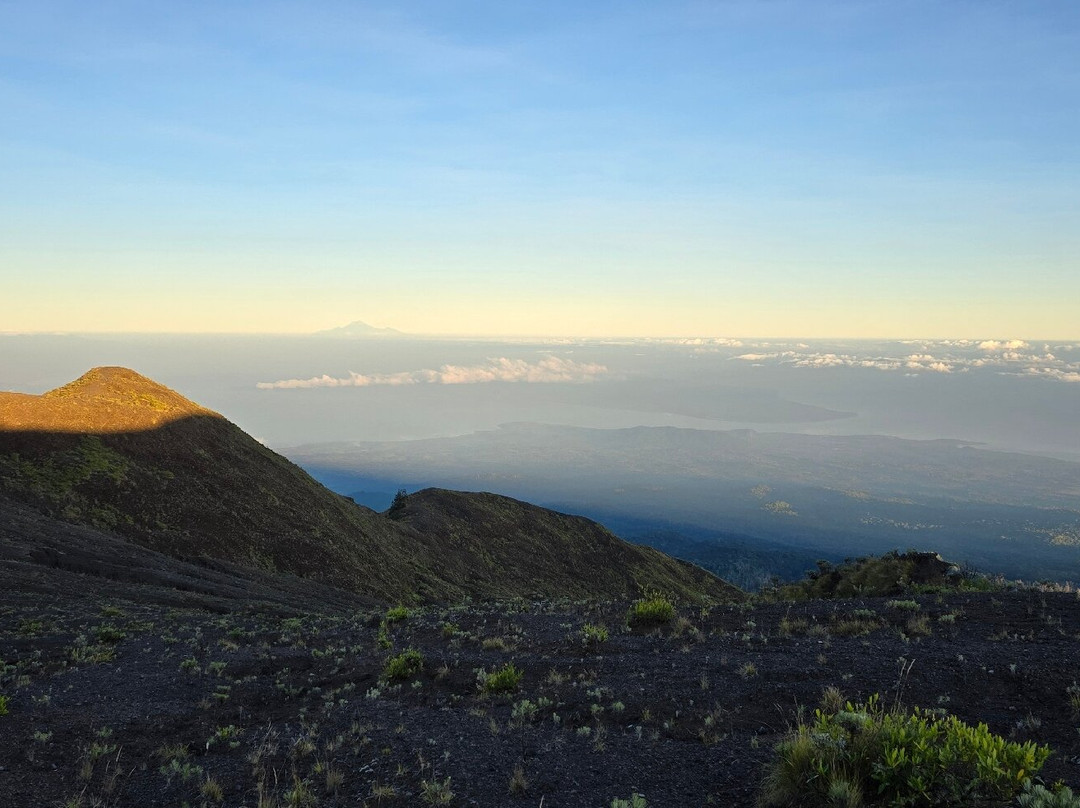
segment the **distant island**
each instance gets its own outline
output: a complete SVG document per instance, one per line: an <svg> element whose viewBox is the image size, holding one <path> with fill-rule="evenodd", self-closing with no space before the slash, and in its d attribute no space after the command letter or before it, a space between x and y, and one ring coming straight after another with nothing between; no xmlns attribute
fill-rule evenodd
<svg viewBox="0 0 1080 808"><path fill-rule="evenodd" d="M328 337L353 338L389 337L405 337L409 335L399 330L387 327L378 327L372 326L362 321L357 320L346 325L334 328L314 332L313 336Z"/></svg>

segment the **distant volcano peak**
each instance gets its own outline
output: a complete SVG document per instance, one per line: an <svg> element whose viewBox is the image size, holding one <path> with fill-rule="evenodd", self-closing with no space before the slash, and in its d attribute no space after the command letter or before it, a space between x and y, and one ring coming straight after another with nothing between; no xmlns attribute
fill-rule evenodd
<svg viewBox="0 0 1080 808"><path fill-rule="evenodd" d="M359 320L340 327L315 332L315 336L346 337L390 337L405 336L404 332L388 327L376 327Z"/></svg>

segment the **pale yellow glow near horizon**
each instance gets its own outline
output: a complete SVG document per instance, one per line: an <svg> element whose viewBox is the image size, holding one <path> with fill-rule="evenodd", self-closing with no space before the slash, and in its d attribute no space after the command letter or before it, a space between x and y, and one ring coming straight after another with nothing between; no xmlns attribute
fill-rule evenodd
<svg viewBox="0 0 1080 808"><path fill-rule="evenodd" d="M960 307L944 302L897 300L886 305L860 299L830 300L803 294L761 296L746 294L725 299L710 295L699 300L673 295L666 299L624 295L516 299L503 296L480 300L463 293L442 295L435 299L398 290L371 296L265 289L251 295L172 296L163 304L133 292L116 294L103 301L57 297L44 306L16 298L0 303L0 333L257 333L304 334L340 326L357 320L414 334L477 336L634 337L935 338L1023 337L1031 339L1080 340L1076 305L1068 300L1028 307L978 301Z"/></svg>

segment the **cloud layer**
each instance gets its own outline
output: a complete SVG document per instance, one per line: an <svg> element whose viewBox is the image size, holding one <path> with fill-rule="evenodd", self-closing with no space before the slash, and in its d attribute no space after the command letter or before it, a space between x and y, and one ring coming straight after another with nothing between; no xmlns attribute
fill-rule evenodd
<svg viewBox="0 0 1080 808"><path fill-rule="evenodd" d="M846 352L829 352L802 344L795 345L758 343L749 347L770 347L774 349L738 354L732 358L757 364L781 364L812 368L851 367L904 372L909 374L930 373L948 374L969 372L984 369L1004 374L1069 382L1080 382L1080 362L1070 361L1077 346L1073 344L1042 344L1039 348L1023 340L963 340L907 341L889 344L889 350L874 354L853 352L851 345Z"/></svg>
<svg viewBox="0 0 1080 808"><path fill-rule="evenodd" d="M557 383L576 383L587 382L608 373L607 367L601 364L576 362L572 360L550 356L533 363L520 359L502 357L489 359L485 364L467 366L443 365L438 370L426 369L388 374L362 374L351 371L347 377L336 377L325 375L304 379L290 379L259 383L255 386L260 389L293 389L339 387L394 386L423 384L474 384L494 382Z"/></svg>

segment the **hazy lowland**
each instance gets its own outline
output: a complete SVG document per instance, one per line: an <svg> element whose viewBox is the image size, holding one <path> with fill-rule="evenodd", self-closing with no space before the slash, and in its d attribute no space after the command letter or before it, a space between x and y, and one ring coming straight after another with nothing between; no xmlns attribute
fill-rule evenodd
<svg viewBox="0 0 1080 808"><path fill-rule="evenodd" d="M386 508L397 488L444 487L498 492L595 518L625 537L647 542L751 586L772 574L795 577L820 557L836 558L897 547L931 548L988 570L1026 578L1080 579L1080 344L1012 340L869 342L735 340L483 341L425 339L353 329L341 335L249 337L7 336L0 338L0 389L42 392L75 377L92 364L131 366L220 412L336 490L376 509Z"/></svg>

